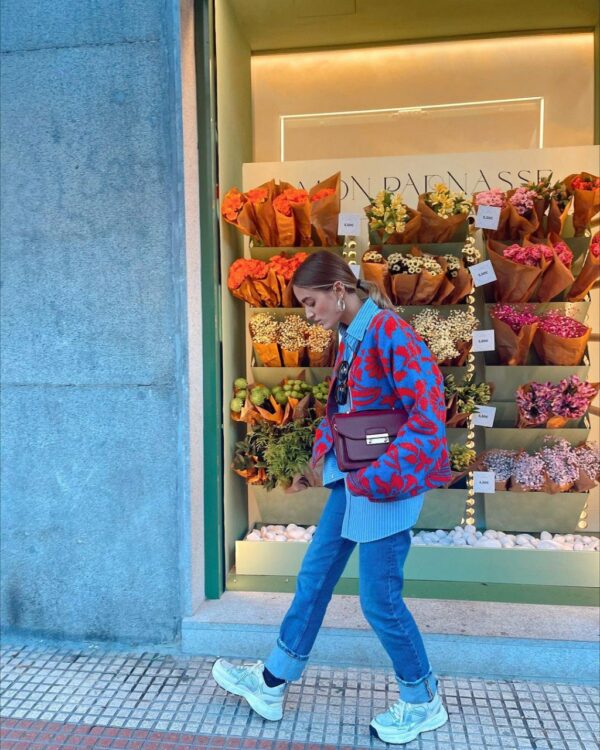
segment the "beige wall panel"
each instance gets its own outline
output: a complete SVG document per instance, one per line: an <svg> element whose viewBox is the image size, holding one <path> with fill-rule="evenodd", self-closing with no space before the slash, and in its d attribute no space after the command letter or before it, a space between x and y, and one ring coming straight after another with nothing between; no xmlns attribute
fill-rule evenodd
<svg viewBox="0 0 600 750"><path fill-rule="evenodd" d="M280 159L280 115L418 106L526 97L543 97L545 110L544 146L588 145L593 143L594 109L594 33L585 33L445 42L384 47L253 56L252 61L252 103L254 119L254 161L274 161ZM530 147L531 116L527 112L508 110L468 119L416 113L411 121L404 117L396 130L385 122L374 125L336 123L313 128L297 138L290 158L297 159L489 150Z"/></svg>

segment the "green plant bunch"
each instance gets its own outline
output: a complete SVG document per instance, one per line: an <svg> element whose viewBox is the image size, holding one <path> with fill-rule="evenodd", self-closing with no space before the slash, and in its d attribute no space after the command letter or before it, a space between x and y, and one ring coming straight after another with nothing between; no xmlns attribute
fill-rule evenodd
<svg viewBox="0 0 600 750"><path fill-rule="evenodd" d="M476 457L476 453L475 450L467 448L467 446L462 444L451 444L449 447L449 453L451 469L458 472L466 470L474 461Z"/></svg>
<svg viewBox="0 0 600 750"><path fill-rule="evenodd" d="M266 423L257 423L245 439L236 443L232 467L236 471L247 471L253 475L262 469L264 478L260 483L270 490L277 486L287 487L291 485L294 476L302 472L310 460L316 427L319 421L311 416L304 419L291 422L283 426Z"/></svg>
<svg viewBox="0 0 600 750"><path fill-rule="evenodd" d="M491 399L491 389L489 383L470 383L458 385L453 374L449 374L444 378L445 395L447 404L454 395L456 397L457 411L460 413L470 414L476 411L478 406L488 404Z"/></svg>

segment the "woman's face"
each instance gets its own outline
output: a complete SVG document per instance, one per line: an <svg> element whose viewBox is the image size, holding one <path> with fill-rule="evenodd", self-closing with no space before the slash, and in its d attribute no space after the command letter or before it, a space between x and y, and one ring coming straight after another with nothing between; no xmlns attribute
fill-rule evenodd
<svg viewBox="0 0 600 750"><path fill-rule="evenodd" d="M339 323L343 313L337 307L338 296L341 296L343 287L337 292L333 290L321 289L313 289L296 286L292 287L296 297L304 308L306 317L309 322L320 324L326 329L334 329Z"/></svg>

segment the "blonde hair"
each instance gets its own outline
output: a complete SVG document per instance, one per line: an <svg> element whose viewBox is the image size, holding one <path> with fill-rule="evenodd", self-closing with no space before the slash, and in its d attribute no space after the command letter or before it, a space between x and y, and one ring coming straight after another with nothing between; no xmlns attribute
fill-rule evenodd
<svg viewBox="0 0 600 750"><path fill-rule="evenodd" d="M292 279L292 285L308 289L331 289L336 282L341 282L348 293L356 293L360 299L370 298L377 306L383 309L394 309L392 303L380 290L377 285L369 281L357 279L347 263L337 254L328 250L320 250L313 253L298 267Z"/></svg>

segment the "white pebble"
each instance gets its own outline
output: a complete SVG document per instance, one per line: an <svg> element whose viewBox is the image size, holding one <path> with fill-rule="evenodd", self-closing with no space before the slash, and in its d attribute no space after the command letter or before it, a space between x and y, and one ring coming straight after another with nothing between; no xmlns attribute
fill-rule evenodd
<svg viewBox="0 0 600 750"><path fill-rule="evenodd" d="M478 548L501 548L502 546L501 542L496 539L487 538L483 538L476 542L475 547Z"/></svg>
<svg viewBox="0 0 600 750"><path fill-rule="evenodd" d="M505 548L514 548L515 546L515 542L509 539L503 539L501 542L502 547Z"/></svg>
<svg viewBox="0 0 600 750"><path fill-rule="evenodd" d="M561 549L562 546L551 540L545 539L539 542L537 549L542 550L554 550Z"/></svg>
<svg viewBox="0 0 600 750"><path fill-rule="evenodd" d="M258 530L254 530L248 534L246 538L247 541L262 541L262 538Z"/></svg>
<svg viewBox="0 0 600 750"><path fill-rule="evenodd" d="M483 536L489 538L493 539L497 539L498 537L498 532L497 532L493 530L486 530Z"/></svg>
<svg viewBox="0 0 600 750"><path fill-rule="evenodd" d="M549 541L552 540L552 534L546 531L542 531L540 536L541 540L545 541Z"/></svg>
<svg viewBox="0 0 600 750"><path fill-rule="evenodd" d="M287 536L285 534L281 534L277 533L279 534L275 534L273 541L280 542L287 542L288 540Z"/></svg>
<svg viewBox="0 0 600 750"><path fill-rule="evenodd" d="M565 537L565 541L571 543L575 541L575 538L573 534L567 534Z"/></svg>
<svg viewBox="0 0 600 750"><path fill-rule="evenodd" d="M447 532L443 530L439 529L435 531L435 535L439 538L442 538L446 536L447 534Z"/></svg>

